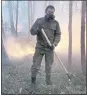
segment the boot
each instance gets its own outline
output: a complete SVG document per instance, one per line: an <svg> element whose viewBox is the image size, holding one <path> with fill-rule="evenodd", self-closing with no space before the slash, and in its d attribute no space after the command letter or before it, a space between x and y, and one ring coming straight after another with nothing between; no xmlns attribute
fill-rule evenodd
<svg viewBox="0 0 87 95"><path fill-rule="evenodd" d="M52 81L51 80L50 75L46 75L46 84L48 85L52 85Z"/></svg>
<svg viewBox="0 0 87 95"><path fill-rule="evenodd" d="M31 81L34 85L36 82L36 77L31 77Z"/></svg>
<svg viewBox="0 0 87 95"><path fill-rule="evenodd" d="M29 94L35 94L36 90L36 77L31 77L31 83L30 87Z"/></svg>
<svg viewBox="0 0 87 95"><path fill-rule="evenodd" d="M52 81L51 80L47 81L46 79L46 84L48 85L52 85Z"/></svg>

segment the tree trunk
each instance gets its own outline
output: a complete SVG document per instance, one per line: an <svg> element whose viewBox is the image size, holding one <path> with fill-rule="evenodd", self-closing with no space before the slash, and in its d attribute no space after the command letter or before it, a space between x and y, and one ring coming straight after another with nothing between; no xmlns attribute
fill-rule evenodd
<svg viewBox="0 0 87 95"><path fill-rule="evenodd" d="M35 13L35 5L36 5L35 1L32 1L32 25L34 23Z"/></svg>
<svg viewBox="0 0 87 95"><path fill-rule="evenodd" d="M82 0L82 4L81 17L81 60L82 72L85 76L86 74L86 63L85 60L86 62L85 57L85 6L86 8L85 3L87 2L83 1Z"/></svg>
<svg viewBox="0 0 87 95"><path fill-rule="evenodd" d="M1 21L2 25L1 32L3 39L5 39L5 34L3 26L3 18L1 13Z"/></svg>
<svg viewBox="0 0 87 95"><path fill-rule="evenodd" d="M45 3L45 8L49 5L49 1L43 1L45 2L44 5Z"/></svg>
<svg viewBox="0 0 87 95"><path fill-rule="evenodd" d="M3 40L6 40L4 39L5 35L4 36L5 32L4 34L3 22L3 18L1 14L1 22L2 20L1 25L2 23L1 28L1 61L2 59L1 63L2 61L2 66L10 62L7 54L4 46Z"/></svg>
<svg viewBox="0 0 87 95"><path fill-rule="evenodd" d="M49 5L53 5L53 1L49 1Z"/></svg>
<svg viewBox="0 0 87 95"><path fill-rule="evenodd" d="M46 9L47 4L46 0L45 2L44 0L44 6Z"/></svg>
<svg viewBox="0 0 87 95"><path fill-rule="evenodd" d="M86 2L86 66L87 64L87 0Z"/></svg>
<svg viewBox="0 0 87 95"><path fill-rule="evenodd" d="M31 1L28 1L28 28L29 26L28 33L28 37L30 41L31 39L30 31L32 18L31 17L31 7L32 9Z"/></svg>
<svg viewBox="0 0 87 95"><path fill-rule="evenodd" d="M30 4L31 6L31 27L33 24L33 2L32 0Z"/></svg>
<svg viewBox="0 0 87 95"><path fill-rule="evenodd" d="M28 28L29 26L28 31L28 38L30 41L30 1L28 1Z"/></svg>
<svg viewBox="0 0 87 95"><path fill-rule="evenodd" d="M72 59L72 1L69 1L69 23L68 27L69 35L69 44L68 51L69 49L68 54L68 70L71 71Z"/></svg>
<svg viewBox="0 0 87 95"><path fill-rule="evenodd" d="M18 12L19 2L17 0L17 4L16 13L16 35L17 37L17 32L19 31L17 31L18 19Z"/></svg>
<svg viewBox="0 0 87 95"><path fill-rule="evenodd" d="M16 31L14 25L13 19L12 6L11 1L8 1L8 6L10 19L11 31L12 35L15 36L16 36Z"/></svg>

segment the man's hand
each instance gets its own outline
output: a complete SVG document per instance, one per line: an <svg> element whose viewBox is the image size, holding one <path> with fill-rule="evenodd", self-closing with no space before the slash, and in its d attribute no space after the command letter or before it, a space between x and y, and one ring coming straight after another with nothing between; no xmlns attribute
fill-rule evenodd
<svg viewBox="0 0 87 95"><path fill-rule="evenodd" d="M54 50L55 46L53 43L52 46L49 46L50 49Z"/></svg>

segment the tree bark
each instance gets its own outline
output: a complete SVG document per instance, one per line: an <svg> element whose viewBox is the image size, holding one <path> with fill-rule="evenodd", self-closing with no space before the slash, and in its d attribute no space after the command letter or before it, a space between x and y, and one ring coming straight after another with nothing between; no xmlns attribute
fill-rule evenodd
<svg viewBox="0 0 87 95"><path fill-rule="evenodd" d="M87 0L86 2L86 66L87 64Z"/></svg>
<svg viewBox="0 0 87 95"><path fill-rule="evenodd" d="M3 26L3 18L1 13L1 25L2 23L1 29L1 33L4 40L5 38L5 34Z"/></svg>
<svg viewBox="0 0 87 95"><path fill-rule="evenodd" d="M16 12L16 37L17 35L17 31L18 33L17 29L18 21L18 11L19 5L19 1L17 1L17 5Z"/></svg>
<svg viewBox="0 0 87 95"><path fill-rule="evenodd" d="M32 0L30 4L31 6L31 27L33 24L33 2Z"/></svg>
<svg viewBox="0 0 87 95"><path fill-rule="evenodd" d="M10 62L7 54L5 49L3 40L5 40L5 35L3 25L3 18L1 14L1 61L2 59L1 63L2 61L2 66Z"/></svg>
<svg viewBox="0 0 87 95"><path fill-rule="evenodd" d="M30 31L32 18L31 17L31 13L32 9L31 11L32 5L31 1L28 1L28 28L29 26L28 31L28 39L31 40L31 38Z"/></svg>
<svg viewBox="0 0 87 95"><path fill-rule="evenodd" d="M34 23L35 13L35 5L36 5L35 1L32 1L32 25Z"/></svg>
<svg viewBox="0 0 87 95"><path fill-rule="evenodd" d="M12 6L11 1L8 1L8 6L9 12L10 20L11 32L13 36L16 36L16 31L14 25L13 19Z"/></svg>
<svg viewBox="0 0 87 95"><path fill-rule="evenodd" d="M86 66L85 53L85 6L86 8L85 3L87 2L83 1L82 0L82 4L81 17L81 60L82 72L85 76L86 74Z"/></svg>
<svg viewBox="0 0 87 95"><path fill-rule="evenodd" d="M69 35L69 42L68 51L69 49L68 54L68 70L71 71L72 61L72 1L69 1L69 23L68 27Z"/></svg>
<svg viewBox="0 0 87 95"><path fill-rule="evenodd" d="M53 5L53 1L49 1L49 5Z"/></svg>

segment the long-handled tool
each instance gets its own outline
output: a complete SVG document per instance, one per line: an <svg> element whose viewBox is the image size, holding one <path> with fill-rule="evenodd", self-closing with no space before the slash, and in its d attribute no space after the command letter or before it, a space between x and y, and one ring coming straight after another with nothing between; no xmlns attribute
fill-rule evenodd
<svg viewBox="0 0 87 95"><path fill-rule="evenodd" d="M60 62L66 73L70 82L71 78L71 76L72 74L68 72L68 71L63 64L63 63L57 55L56 52L54 52L57 58ZM42 33L44 36L49 46L53 46L52 45L46 34L42 28Z"/></svg>

